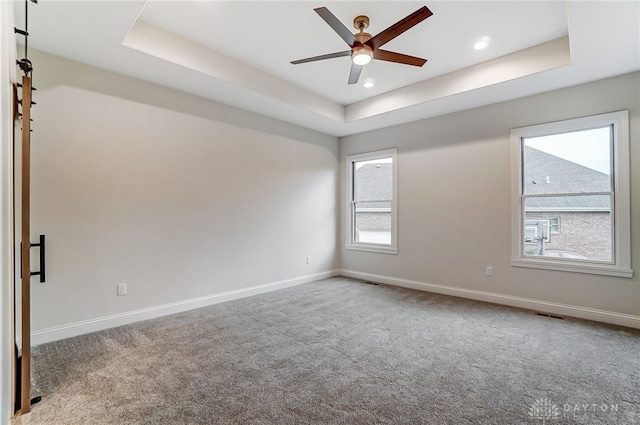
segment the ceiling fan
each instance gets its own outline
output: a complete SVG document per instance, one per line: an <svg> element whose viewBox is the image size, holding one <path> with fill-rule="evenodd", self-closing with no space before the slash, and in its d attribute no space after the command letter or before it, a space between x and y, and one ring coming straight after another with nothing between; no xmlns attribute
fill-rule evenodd
<svg viewBox="0 0 640 425"><path fill-rule="evenodd" d="M351 56L352 62L348 84L356 84L362 71L364 65L368 64L372 59L376 59L421 67L428 60L403 54L380 49L385 44L424 20L433 14L427 7L423 7L387 28L373 37L364 31L369 25L369 17L361 15L354 18L354 26L359 32L353 35L325 6L313 10L352 48L350 50L333 53L292 61L293 65L304 63L346 56Z"/></svg>

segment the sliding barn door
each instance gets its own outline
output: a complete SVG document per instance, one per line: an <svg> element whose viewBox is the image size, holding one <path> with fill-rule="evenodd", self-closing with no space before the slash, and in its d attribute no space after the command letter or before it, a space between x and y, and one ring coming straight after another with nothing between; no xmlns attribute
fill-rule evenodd
<svg viewBox="0 0 640 425"><path fill-rule="evenodd" d="M14 135L14 196L15 237L20 239L15 244L18 251L16 269L19 280L16 284L14 302L15 319L14 334L14 339L20 341L20 353L16 346L15 381L15 412L23 414L28 413L33 402L39 401L39 397L35 399L31 398L31 287L34 276L39 276L39 282L45 282L45 235L39 235L35 242L31 232L31 206L30 202L31 182L31 111L33 87L30 75L24 75L21 80L19 94L20 99L17 126ZM39 254L34 258L34 249Z"/></svg>
<svg viewBox="0 0 640 425"><path fill-rule="evenodd" d="M30 166L31 100L31 78L27 76L22 76L22 101L21 160L21 256L22 260L21 271L21 325L22 347L20 384L21 382L21 413L26 413L30 411L31 401L30 392L31 386L30 382L31 372L31 293L30 289L31 281L31 258L30 254L31 248L30 219Z"/></svg>

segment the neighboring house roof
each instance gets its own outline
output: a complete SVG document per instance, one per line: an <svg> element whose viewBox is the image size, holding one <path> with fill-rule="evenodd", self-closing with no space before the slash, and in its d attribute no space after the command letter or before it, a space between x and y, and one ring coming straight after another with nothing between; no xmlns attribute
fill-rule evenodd
<svg viewBox="0 0 640 425"><path fill-rule="evenodd" d="M610 192L611 179L609 175L536 149L529 147L525 147L525 193L530 194ZM381 164L367 164L354 171L355 177L354 191L356 201L369 201L387 199L392 199L392 164L385 163ZM610 200L608 196L582 196L543 198L527 198L527 210L578 211L610 210ZM368 203L362 208L383 208L389 205L382 203Z"/></svg>
<svg viewBox="0 0 640 425"><path fill-rule="evenodd" d="M361 201L386 200L391 200L393 195L393 166L389 163L384 163L380 164L367 164L354 171L355 181L354 185L355 201ZM391 206L387 203L368 203L364 208L388 208Z"/></svg>
<svg viewBox="0 0 640 425"><path fill-rule="evenodd" d="M525 194L579 193L606 192L610 191L611 179L609 175L530 147L525 147ZM557 211L563 210L572 211L597 210L610 210L610 196L579 196L577 197L549 198L527 198L527 209L543 210L547 208Z"/></svg>

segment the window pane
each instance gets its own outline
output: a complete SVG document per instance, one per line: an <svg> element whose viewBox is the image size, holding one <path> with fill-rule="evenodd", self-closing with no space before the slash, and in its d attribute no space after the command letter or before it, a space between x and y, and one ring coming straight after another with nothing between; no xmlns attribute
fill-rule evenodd
<svg viewBox="0 0 640 425"><path fill-rule="evenodd" d="M381 244L391 245L391 202L364 202L355 204L354 242Z"/></svg>
<svg viewBox="0 0 640 425"><path fill-rule="evenodd" d="M354 201L391 200L393 195L393 170L392 157L366 161L353 162L354 171Z"/></svg>
<svg viewBox="0 0 640 425"><path fill-rule="evenodd" d="M612 255L611 197L607 195L586 195L584 196L547 197L533 197L525 199L525 211L523 253L528 256L540 256L560 258L611 261ZM554 229L555 222L562 223L562 231L558 234Z"/></svg>
<svg viewBox="0 0 640 425"><path fill-rule="evenodd" d="M524 194L547 194L597 192L606 192L611 191L611 126L541 137L525 138L523 152L524 158L524 176L523 186Z"/></svg>

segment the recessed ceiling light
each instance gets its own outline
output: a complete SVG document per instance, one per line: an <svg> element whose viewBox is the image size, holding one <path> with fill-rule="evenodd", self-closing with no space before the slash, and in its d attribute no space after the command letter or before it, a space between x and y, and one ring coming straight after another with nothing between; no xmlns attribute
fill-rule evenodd
<svg viewBox="0 0 640 425"><path fill-rule="evenodd" d="M490 38L486 37L477 41L474 45L474 49L479 50L486 48L489 44L489 42Z"/></svg>
<svg viewBox="0 0 640 425"><path fill-rule="evenodd" d="M370 88L374 86L374 82L372 81L366 81L363 85L363 87L368 88Z"/></svg>

